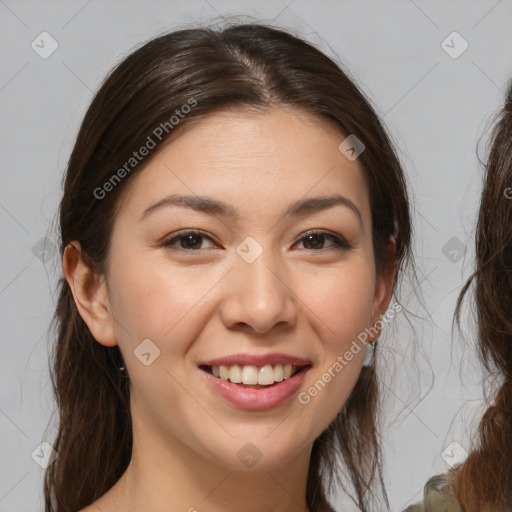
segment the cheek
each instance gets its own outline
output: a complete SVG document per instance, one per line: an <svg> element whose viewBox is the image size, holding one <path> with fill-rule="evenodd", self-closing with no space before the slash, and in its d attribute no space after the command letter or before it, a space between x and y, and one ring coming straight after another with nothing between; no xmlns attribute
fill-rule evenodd
<svg viewBox="0 0 512 512"><path fill-rule="evenodd" d="M374 287L374 278L370 267L363 265L350 267L346 272L339 270L328 279L318 279L314 294L309 292L307 305L319 319L322 334L321 359L318 365L310 374L303 394L298 399L308 413L303 419L308 424L308 417L316 418L315 422L311 422L310 428L318 434L333 420L346 402L359 377L366 352L366 345L357 338L370 324L373 309Z"/></svg>
<svg viewBox="0 0 512 512"><path fill-rule="evenodd" d="M320 276L314 281L310 279L304 280L302 296L306 297L305 302L313 314L317 316L324 325L327 335L321 338L326 346L333 346L332 350L340 350L369 325L374 307L375 281L372 271L368 266L362 264L352 266L348 268L337 269L331 273Z"/></svg>
<svg viewBox="0 0 512 512"><path fill-rule="evenodd" d="M116 327L119 337L119 344L134 347L146 338L152 339L161 349L164 342L172 352L180 349L179 341L183 336L177 336L190 322L190 317L201 308L201 302L212 286L212 276L200 271L199 268L173 269L163 261L155 261L142 255L122 262L112 274L115 284L114 299L112 305L113 313L123 328ZM169 344L166 339L174 342Z"/></svg>
<svg viewBox="0 0 512 512"><path fill-rule="evenodd" d="M202 319L207 319L209 314L205 309L205 302L208 298L207 293L221 276L190 268L173 270L165 262L147 261L142 257L123 260L112 274L112 278L117 284L114 295L113 311L119 321L116 326L119 343L130 377L131 395L133 419L143 425L155 424L179 439L190 439L190 426L196 422L207 425L211 429L216 428L213 420L187 390L191 388L190 377L182 366L184 354L203 328ZM149 353L147 364L137 357L143 353ZM143 340L150 339L154 346L150 344L142 345ZM145 346L144 352L138 349Z"/></svg>

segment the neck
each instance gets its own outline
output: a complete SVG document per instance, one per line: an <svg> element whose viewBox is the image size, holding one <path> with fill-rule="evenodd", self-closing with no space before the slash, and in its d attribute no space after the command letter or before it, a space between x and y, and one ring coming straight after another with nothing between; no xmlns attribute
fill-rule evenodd
<svg viewBox="0 0 512 512"><path fill-rule="evenodd" d="M224 465L213 458L208 458L163 432L142 425L134 414L133 421L133 447L131 461L126 471L110 493L115 509L121 510L162 512L172 510L187 512L233 512L243 510L247 512L307 512L305 496L311 446L306 447L295 458L280 465L264 465L264 457L250 469L242 470ZM235 447L240 443L233 441Z"/></svg>

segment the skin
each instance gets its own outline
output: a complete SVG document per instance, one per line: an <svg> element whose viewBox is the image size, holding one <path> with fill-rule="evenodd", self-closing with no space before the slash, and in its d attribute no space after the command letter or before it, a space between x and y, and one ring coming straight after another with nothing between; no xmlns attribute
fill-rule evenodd
<svg viewBox="0 0 512 512"><path fill-rule="evenodd" d="M95 275L81 260L77 240L67 247L63 259L64 272L79 311L97 342L107 346L119 345L130 379L134 440L132 461L124 475L111 490L84 511L88 512L141 511L304 511L306 480L312 444L342 408L359 377L365 353L364 348L305 406L295 396L276 408L263 411L241 411L210 389L197 365L200 361L238 353L263 354L278 351L308 359L312 365L299 391L306 391L349 347L356 336L377 321L389 305L393 268L380 277L376 275L372 242L369 195L360 160L350 162L337 148L345 136L328 122L282 107L257 114L232 110L216 113L179 131L127 185L114 222L107 275ZM204 195L225 202L239 210L239 219L214 216L177 206L157 209L140 221L143 210L171 193ZM350 199L360 212L361 222L350 208L340 205L298 217L281 218L285 209L299 199L335 193ZM263 253L250 265L234 250L249 235L261 245ZM160 356L147 367L132 352L148 337L160 350ZM236 454L248 441L257 447L262 457L251 469L244 466ZM353 248L338 248L329 237L318 237L316 246L303 234L312 229L323 229L347 240ZM199 229L211 238L176 241L173 249L161 245L183 229Z"/></svg>

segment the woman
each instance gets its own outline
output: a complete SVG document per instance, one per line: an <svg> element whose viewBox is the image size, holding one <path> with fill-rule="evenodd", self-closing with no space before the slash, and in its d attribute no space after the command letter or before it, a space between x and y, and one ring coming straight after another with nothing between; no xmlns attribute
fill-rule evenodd
<svg viewBox="0 0 512 512"><path fill-rule="evenodd" d="M410 209L403 172L386 133L366 98L335 63L311 45L283 31L259 25L237 25L221 31L206 29L181 30L153 39L126 58L108 76L87 111L69 161L60 208L61 250L64 271L55 318L58 328L52 374L61 421L54 447L58 454L45 479L46 511L129 511L333 510L326 497L336 478L363 511L376 501L388 503L382 477L377 411L376 357L366 344L375 344L411 249Z"/></svg>
<svg viewBox="0 0 512 512"><path fill-rule="evenodd" d="M430 480L424 489L424 503L408 507L407 512L463 511L468 512L503 512L512 510L512 82L506 94L506 100L492 133L476 232L476 270L463 288L458 299L455 317L460 328L461 305L470 287L474 282L476 311L478 324L478 349L481 360L495 387L489 397L490 404L481 419L474 448L463 463L445 475L438 475Z"/></svg>

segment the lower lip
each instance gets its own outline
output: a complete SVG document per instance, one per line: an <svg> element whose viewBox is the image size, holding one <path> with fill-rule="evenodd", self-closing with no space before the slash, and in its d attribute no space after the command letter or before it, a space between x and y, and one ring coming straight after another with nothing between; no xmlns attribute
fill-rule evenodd
<svg viewBox="0 0 512 512"><path fill-rule="evenodd" d="M294 395L301 385L310 367L305 367L294 376L268 387L259 389L246 388L214 376L208 372L201 369L200 370L205 376L209 384L224 398L239 409L256 411L270 409L278 406Z"/></svg>

